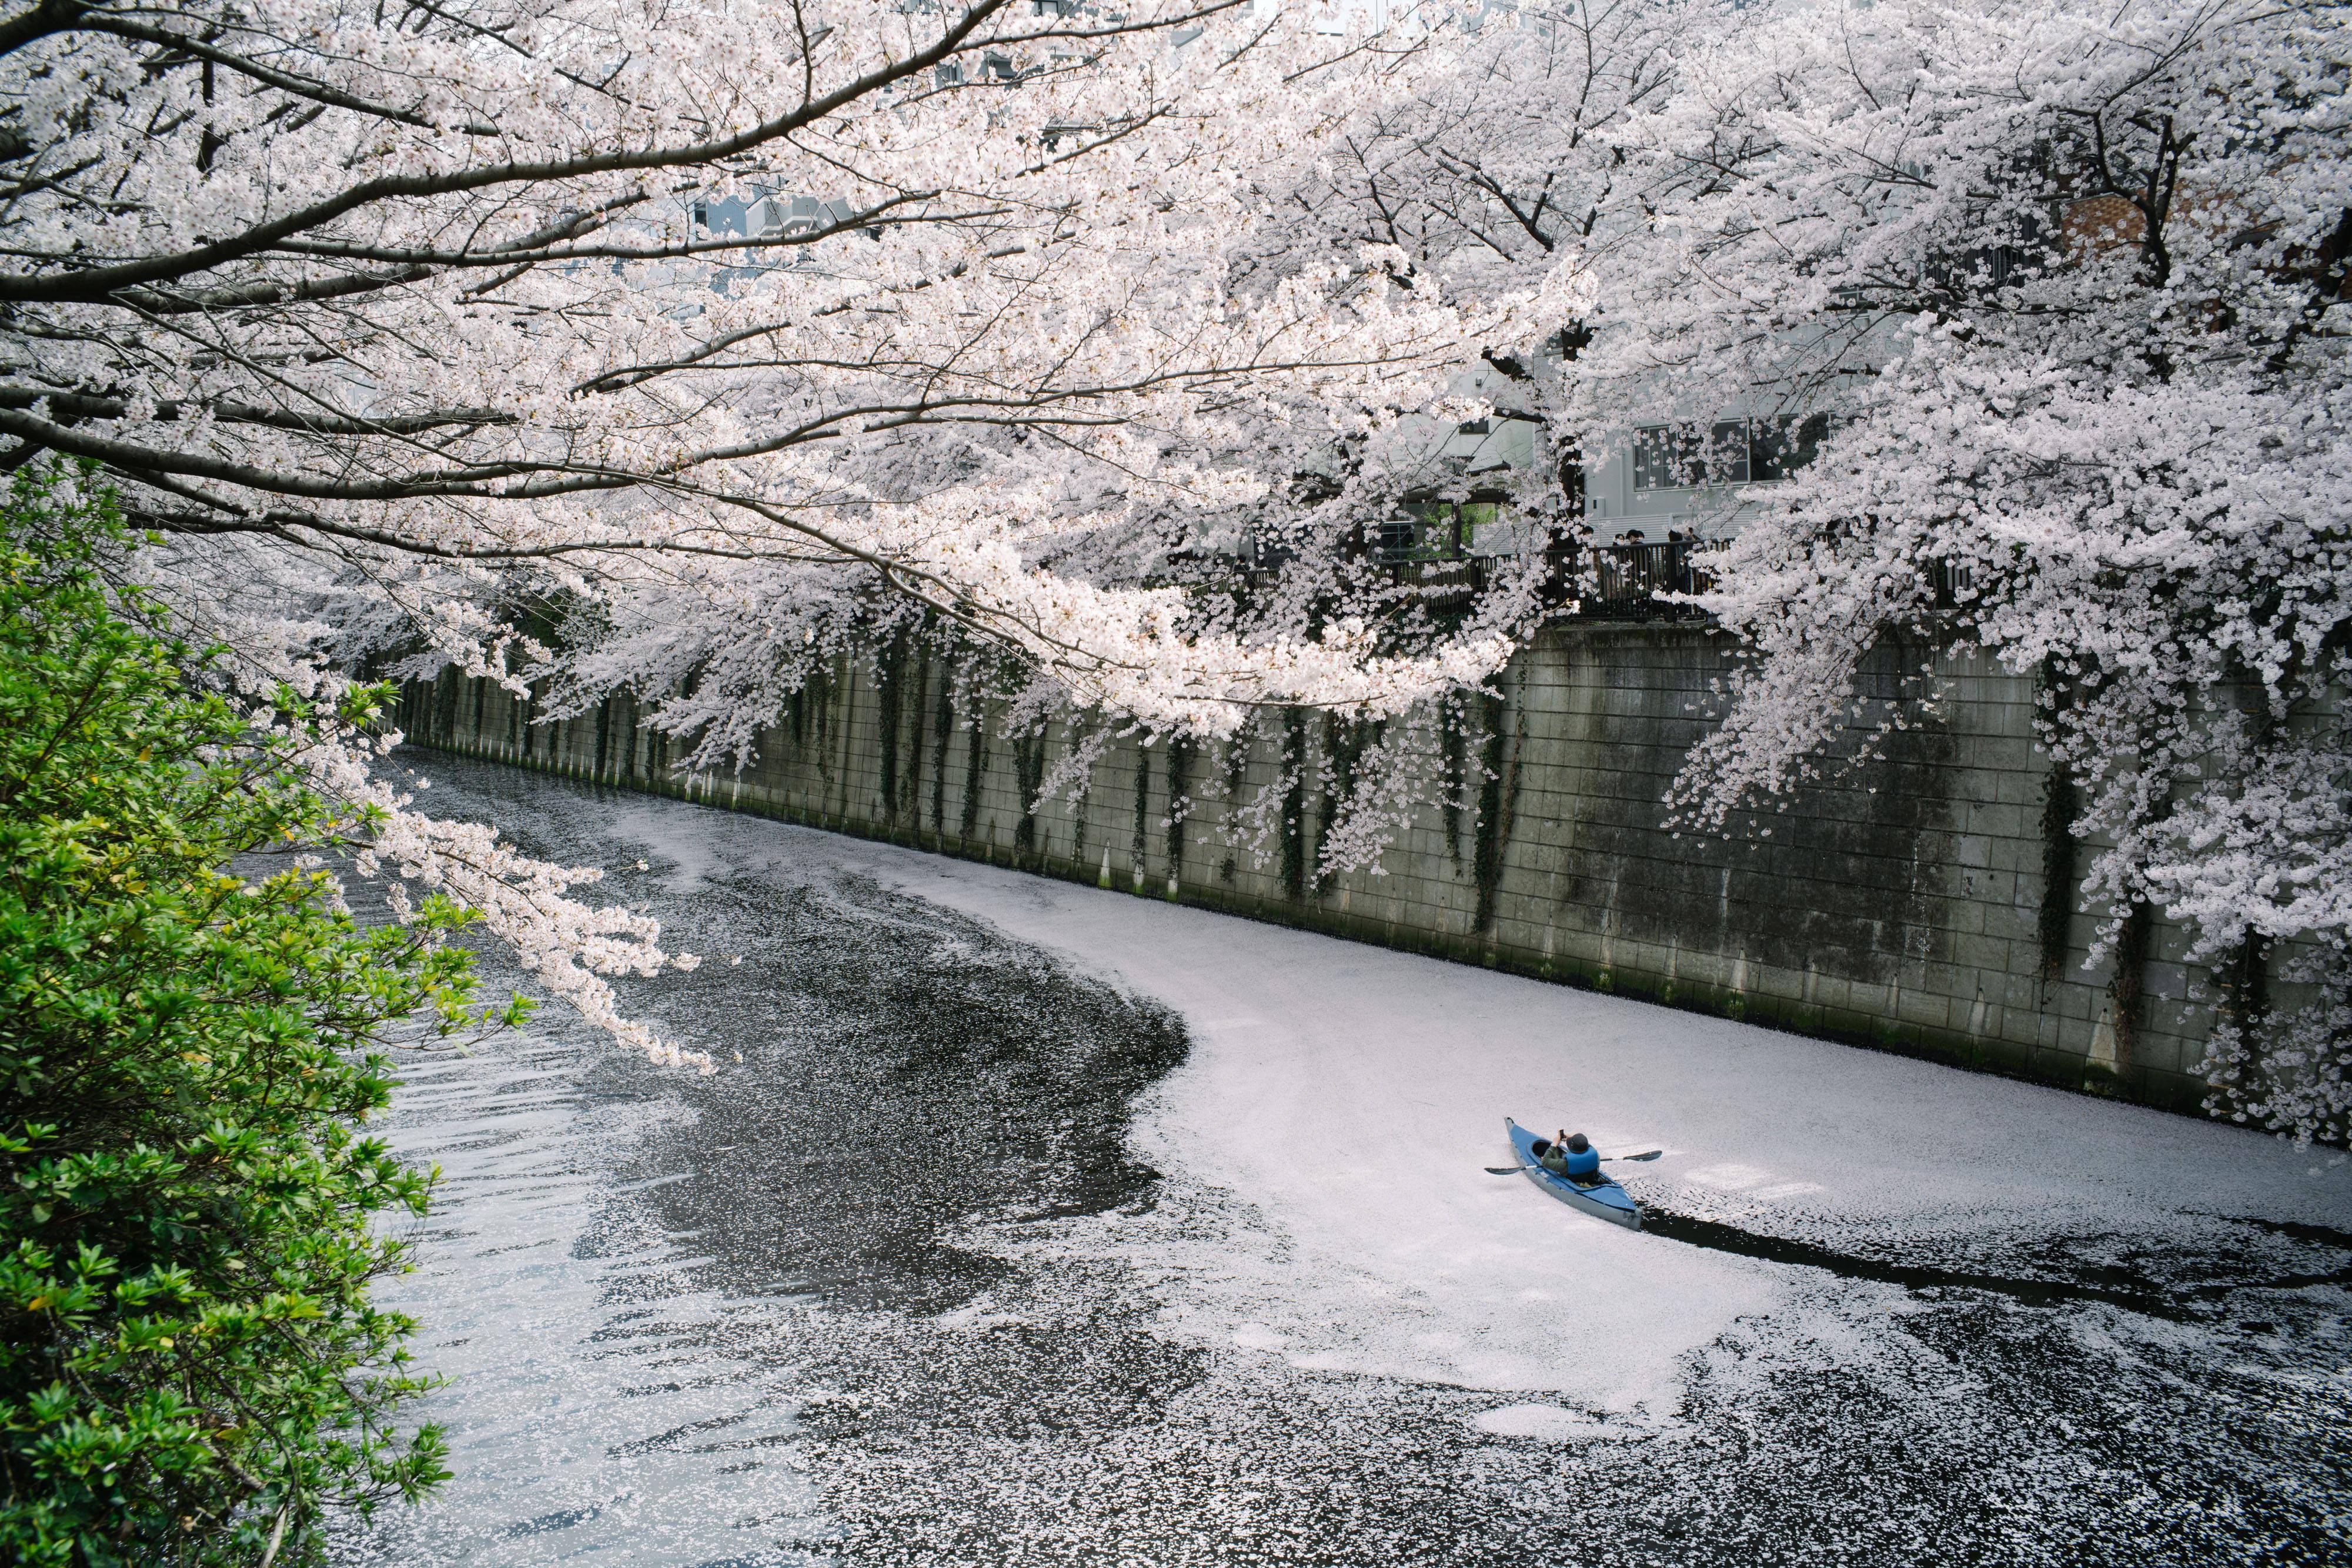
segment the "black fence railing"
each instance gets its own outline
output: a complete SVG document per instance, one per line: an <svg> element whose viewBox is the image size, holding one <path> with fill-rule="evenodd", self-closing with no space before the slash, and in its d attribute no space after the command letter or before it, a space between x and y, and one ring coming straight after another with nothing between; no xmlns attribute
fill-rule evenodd
<svg viewBox="0 0 2352 1568"><path fill-rule="evenodd" d="M1661 600L1659 594L1694 594L1711 591L1717 583L1711 559L1719 548L1691 539L1596 546L1591 550L1591 581L1571 580L1569 596L1578 600L1577 616L1589 619L1679 620L1704 619L1706 612L1695 606Z"/></svg>
<svg viewBox="0 0 2352 1568"><path fill-rule="evenodd" d="M1546 551L1545 598L1560 618L1590 621L1705 621L1707 611L1662 596L1694 596L1716 591L1721 584L1719 559L1726 542L1675 538L1581 546L1559 539ZM1483 556L1470 549L1468 529L1426 532L1412 537L1410 555L1392 541L1375 541L1366 562L1402 591L1433 610L1469 603L1484 591L1496 570L1514 565L1517 558ZM1948 613L1963 608L1982 591L1977 564L1937 559L1926 566L1934 608ZM1254 587L1272 587L1288 555L1260 548L1244 570L1244 580Z"/></svg>
<svg viewBox="0 0 2352 1568"><path fill-rule="evenodd" d="M1562 546L1552 551L1547 596L1561 613L1575 619L1657 621L1704 620L1706 613L1696 607L1660 599L1659 594L1696 594L1714 591L1718 580L1712 561L1720 545L1677 538L1666 541L1595 545L1583 551ZM1425 550L1412 559L1381 559L1380 563L1398 587L1410 588L1433 602L1472 596L1485 586L1490 562L1464 551Z"/></svg>
<svg viewBox="0 0 2352 1568"><path fill-rule="evenodd" d="M1579 620L1689 621L1707 618L1697 607L1661 600L1658 595L1712 592L1719 581L1712 561L1722 545L1703 541L1675 539L1654 542L1597 544L1580 549L1562 541L1546 553L1549 569L1544 594L1559 614ZM1487 585L1497 559L1474 553L1461 535L1432 537L1425 533L1412 539L1412 553L1374 546L1368 561L1395 586L1433 609L1474 600ZM1288 557L1262 548L1250 559L1243 575L1251 584L1271 586Z"/></svg>

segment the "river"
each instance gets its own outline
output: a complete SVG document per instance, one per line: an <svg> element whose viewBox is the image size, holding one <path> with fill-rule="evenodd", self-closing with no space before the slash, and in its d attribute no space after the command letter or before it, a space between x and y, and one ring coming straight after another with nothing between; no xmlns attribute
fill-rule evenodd
<svg viewBox="0 0 2352 1568"><path fill-rule="evenodd" d="M436 810L486 817L534 852L615 868L604 895L648 908L703 967L629 988L631 1008L719 1059L714 1077L647 1066L554 1014L471 1050L411 1058L387 1130L407 1156L442 1170L436 1210L413 1233L415 1269L378 1296L420 1320L416 1364L446 1380L418 1409L447 1432L455 1476L432 1501L338 1524L332 1555L348 1568L453 1564L1601 1563L1622 1564L2331 1563L2352 1556L2352 1212L2340 1175L2279 1174L2221 1204L2075 1211L2056 1236L1921 1212L1770 1224L1661 1161L1658 1234L1608 1236L1513 1179L1484 1186L1467 1154L1461 1204L1535 1246L1647 1248L1578 1254L1521 1291L1483 1287L1517 1266L1499 1244L1462 1272L1412 1228L1418 1166L1394 1171L1396 1228L1332 1242L1329 1219L1209 1154L1267 1094L1235 1082L1230 1028L975 909L1070 911L1115 949L1121 913L1104 895L966 868L994 904L923 893L926 858L695 807L427 758ZM2224 1131L2011 1084L1951 1092L2033 1095L2033 1115L2093 1118L2102 1139L2221 1136ZM1162 906L1147 915L1248 949L1285 941L1327 967L1377 965L1367 950ZM1414 982L1559 1009L1570 993L1433 965ZM1641 1341L1663 1371L1580 1383L1579 1362L1614 1366L1615 1340ZM1309 1145L1297 1159L1336 1191L1348 1171Z"/></svg>

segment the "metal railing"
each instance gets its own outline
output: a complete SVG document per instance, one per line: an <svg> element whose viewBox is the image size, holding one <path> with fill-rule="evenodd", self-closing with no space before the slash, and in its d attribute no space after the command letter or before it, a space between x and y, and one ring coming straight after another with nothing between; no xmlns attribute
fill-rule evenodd
<svg viewBox="0 0 2352 1568"><path fill-rule="evenodd" d="M1687 621L1707 618L1698 607L1660 600L1659 594L1696 594L1714 591L1718 580L1712 560L1722 546L1711 542L1678 539L1654 542L1594 545L1583 552L1563 548L1552 553L1546 597L1567 617L1582 620ZM1485 586L1490 563L1464 550L1431 549L1424 545L1410 557L1386 553L1376 558L1399 587L1413 586L1433 601L1468 597Z"/></svg>
<svg viewBox="0 0 2352 1568"><path fill-rule="evenodd" d="M1580 620L1632 621L1698 621L1707 616L1697 607L1659 600L1658 595L1712 592L1719 581L1712 561L1723 547L1717 542L1676 539L1655 542L1598 544L1580 549L1561 543L1547 552L1549 570L1544 596L1560 616ZM1395 585L1433 607L1470 601L1485 589L1497 562L1472 552L1459 536L1449 538L1432 530L1407 540L1373 538L1366 561ZM1255 585L1271 584L1286 557L1281 551L1261 550L1243 569L1243 578Z"/></svg>
<svg viewBox="0 0 2352 1568"><path fill-rule="evenodd" d="M1670 539L1579 546L1561 540L1546 551L1545 598L1560 618L1585 621L1694 622L1710 619L1702 608L1659 597L1715 592L1721 584L1719 559L1727 540ZM1512 559L1473 554L1464 535L1428 531L1407 538L1400 533L1371 539L1367 563L1395 586L1432 607L1469 602L1486 589L1497 569ZM1960 608L1979 592L1979 569L1973 563L1938 559L1927 566L1935 609L1948 613ZM1288 556L1263 549L1242 569L1242 579L1255 587L1272 584Z"/></svg>
<svg viewBox="0 0 2352 1568"><path fill-rule="evenodd" d="M1690 594L1712 591L1717 581L1711 559L1721 547L1696 540L1665 541L1594 546L1591 551L1591 581L1570 580L1567 594L1578 601L1574 613L1580 619L1634 620L1705 620L1706 612L1696 607L1659 600L1660 593Z"/></svg>

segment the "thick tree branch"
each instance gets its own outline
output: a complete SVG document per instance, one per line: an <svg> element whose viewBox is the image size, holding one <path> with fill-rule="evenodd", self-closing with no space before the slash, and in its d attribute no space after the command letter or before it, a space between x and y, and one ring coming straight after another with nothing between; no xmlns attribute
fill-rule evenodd
<svg viewBox="0 0 2352 1568"><path fill-rule="evenodd" d="M509 184L555 183L608 173L714 165L795 131L958 55L979 27L1013 0L978 0L946 28L937 41L736 135L678 146L558 159L502 162L436 175L392 175L368 180L225 240L184 252L57 273L0 275L0 302L100 302L114 292L205 271L257 254L374 203L466 193Z"/></svg>

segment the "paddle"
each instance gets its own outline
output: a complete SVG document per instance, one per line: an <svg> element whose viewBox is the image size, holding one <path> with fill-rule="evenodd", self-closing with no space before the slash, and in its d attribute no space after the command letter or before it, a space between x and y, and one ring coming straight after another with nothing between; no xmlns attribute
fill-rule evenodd
<svg viewBox="0 0 2352 1568"><path fill-rule="evenodd" d="M1604 1162L1643 1162L1655 1160L1662 1156L1664 1150L1653 1150L1629 1156L1604 1156ZM1520 1174L1528 1167L1520 1166L1505 1167L1484 1167L1487 1174L1501 1175L1512 1175Z"/></svg>

